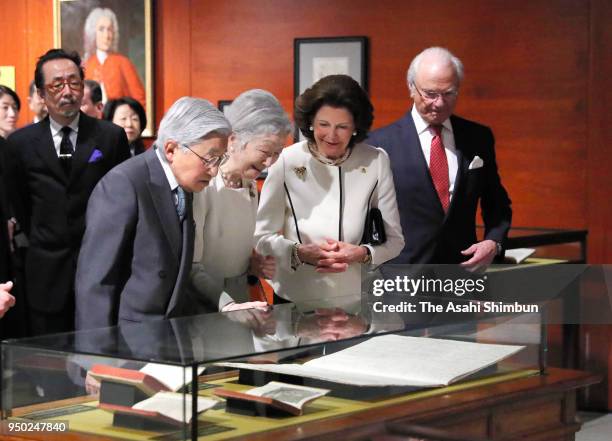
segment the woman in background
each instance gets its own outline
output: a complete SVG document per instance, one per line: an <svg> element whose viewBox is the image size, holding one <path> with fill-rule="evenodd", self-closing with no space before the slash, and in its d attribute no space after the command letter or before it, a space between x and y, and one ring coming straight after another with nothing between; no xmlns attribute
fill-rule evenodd
<svg viewBox="0 0 612 441"><path fill-rule="evenodd" d="M85 22L84 31L84 54L86 79L92 79L99 82L103 89L104 101L127 96L134 98L145 108L145 91L136 69L132 62L125 56L118 53L119 29L116 15L111 9L96 7L89 14Z"/></svg>
<svg viewBox="0 0 612 441"><path fill-rule="evenodd" d="M232 133L228 142L228 160L220 166L220 171L206 190L194 197L194 218L196 222L196 237L192 280L197 289L215 309L223 311L265 305L261 303L242 303L249 300L247 278L249 274L259 277L271 277L274 270L273 258L264 258L253 252L253 239L258 201L256 178L276 161L291 130L291 123L279 102L271 93L258 89L253 89L240 94L224 112L232 127Z"/></svg>
<svg viewBox="0 0 612 441"><path fill-rule="evenodd" d="M0 84L0 136L5 139L16 129L21 104L18 95L10 88Z"/></svg>
<svg viewBox="0 0 612 441"><path fill-rule="evenodd" d="M147 124L147 120L145 110L139 102L129 97L118 98L107 102L103 110L103 119L108 120L119 126L123 127L126 133L130 147L131 156L137 155L145 151L144 144L141 137L143 131Z"/></svg>
<svg viewBox="0 0 612 441"><path fill-rule="evenodd" d="M276 273L272 280L277 301L290 301L309 309L332 306L352 310L359 302L361 295L361 265L371 263L380 264L398 255L404 245L399 219L392 173L387 155L384 150L363 144L373 120L373 108L367 95L355 80L346 75L331 75L321 79L297 98L294 115L296 124L306 139L284 149L278 161L271 168L262 190L255 235L257 251L265 256L273 256L276 260ZM373 206L381 211L387 239L384 244L361 243L367 212Z"/></svg>

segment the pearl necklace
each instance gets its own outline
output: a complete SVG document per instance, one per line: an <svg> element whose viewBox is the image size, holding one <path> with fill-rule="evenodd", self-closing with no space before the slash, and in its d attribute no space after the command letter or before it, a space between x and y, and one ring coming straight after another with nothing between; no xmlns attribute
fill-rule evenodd
<svg viewBox="0 0 612 441"><path fill-rule="evenodd" d="M338 166L345 162L351 154L352 148L347 148L341 157L334 159L328 158L321 154L318 150L316 144L309 141L307 144L309 150L315 159L324 164L334 166Z"/></svg>
<svg viewBox="0 0 612 441"><path fill-rule="evenodd" d="M220 171L221 176L226 187L235 189L242 188L243 186L242 179L241 177L235 180L230 179L228 175L221 169L219 169Z"/></svg>

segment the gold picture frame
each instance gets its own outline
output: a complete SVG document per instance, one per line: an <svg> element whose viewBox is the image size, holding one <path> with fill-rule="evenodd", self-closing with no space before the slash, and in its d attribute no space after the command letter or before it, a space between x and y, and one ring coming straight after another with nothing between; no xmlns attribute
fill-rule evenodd
<svg viewBox="0 0 612 441"><path fill-rule="evenodd" d="M147 117L147 125L142 134L143 137L154 135L153 57L153 25L152 0L54 0L53 10L54 18L54 46L70 51L76 51L81 55L86 72L84 76L102 82L104 99L130 96L143 104ZM96 34L96 18L101 15L108 17L114 15L118 31L113 30L110 47L103 47L106 58L102 65L95 53L99 53L98 46L106 43L99 43ZM106 11L102 14L97 8L110 9L112 15Z"/></svg>

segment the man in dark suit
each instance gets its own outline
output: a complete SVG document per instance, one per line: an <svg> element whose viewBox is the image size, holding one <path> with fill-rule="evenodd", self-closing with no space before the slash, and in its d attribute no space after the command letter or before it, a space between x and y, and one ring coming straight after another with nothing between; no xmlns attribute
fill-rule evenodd
<svg viewBox="0 0 612 441"><path fill-rule="evenodd" d="M87 207L86 230L79 257L76 281L76 329L83 329L182 316L200 312L197 299L189 296L186 287L193 257L194 225L191 207L191 193L201 191L218 172L218 167L224 158L231 126L220 112L206 100L184 97L174 103L162 120L154 147L115 168L96 186Z"/></svg>
<svg viewBox="0 0 612 441"><path fill-rule="evenodd" d="M444 48L428 48L414 58L408 70L408 86L415 105L404 117L390 125L372 132L367 142L385 149L390 156L405 243L404 251L390 263L458 263L470 270L484 269L502 250L502 245L510 226L512 212L508 195L501 183L495 158L493 133L488 127L453 115L464 68L460 60ZM475 224L476 212L479 201L485 228L484 240L477 242Z"/></svg>
<svg viewBox="0 0 612 441"><path fill-rule="evenodd" d="M27 312L32 335L74 330L74 279L77 257L84 230L84 219L87 201L97 182L113 167L129 157L129 147L124 130L106 121L99 121L79 112L83 91L84 74L78 54L70 54L58 49L52 49L39 58L35 71L36 86L48 109L49 117L15 132L8 138L8 152L9 196L15 216L29 238L29 245L25 258L25 269Z"/></svg>
<svg viewBox="0 0 612 441"><path fill-rule="evenodd" d="M11 278L10 263L10 248L9 243L7 222L6 199L5 191L6 187L4 181L4 163L5 143L4 139L0 136L0 319L15 303L15 298L9 293L13 285L11 281L3 283ZM5 338L3 327L0 324L0 337Z"/></svg>
<svg viewBox="0 0 612 441"><path fill-rule="evenodd" d="M6 172L5 170L4 159L6 147L6 141L0 136L0 283L11 278L10 263L10 250L8 229L10 224L9 219L8 207L6 189L6 185L4 181Z"/></svg>

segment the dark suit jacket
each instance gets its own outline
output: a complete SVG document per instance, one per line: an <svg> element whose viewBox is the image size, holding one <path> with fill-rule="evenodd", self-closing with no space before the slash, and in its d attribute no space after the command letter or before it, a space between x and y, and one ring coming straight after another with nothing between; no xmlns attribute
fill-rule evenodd
<svg viewBox="0 0 612 441"><path fill-rule="evenodd" d="M8 165L10 184L9 194L15 216L28 236L29 244L25 264L26 290L29 307L41 312L53 313L61 311L68 305L72 305L72 298L76 261L84 229L84 217L88 199L97 182L113 167L129 157L128 141L123 129L109 122L91 118L81 112L77 142L73 156L71 175L67 177L60 164L52 139L48 117L38 123L30 125L13 133L8 140Z"/></svg>
<svg viewBox="0 0 612 441"><path fill-rule="evenodd" d="M81 329L180 316L196 312L196 308L191 305L184 288L191 268L195 228L191 211L191 198L187 198L189 214L180 226L169 183L153 148L115 168L102 179L93 192L87 209L86 230L79 257L76 281L76 328Z"/></svg>
<svg viewBox="0 0 612 441"><path fill-rule="evenodd" d="M411 114L409 111L404 117L390 125L372 132L366 142L383 148L388 152L391 162L405 246L400 255L389 263L459 263L467 259L459 253L477 241L475 227L476 212L479 200L485 228L485 238L500 242L505 238L510 225L512 213L508 195L501 183L495 158L493 133L489 128L453 115L451 119L458 158L458 173L455 184L455 189L449 209L445 215L433 184ZM468 170L469 165L476 155L484 161L484 167Z"/></svg>
<svg viewBox="0 0 612 441"><path fill-rule="evenodd" d="M7 219L9 218L5 179L5 172L4 159L6 147L6 141L0 136L0 284L8 281L11 276L10 265L10 250L8 238Z"/></svg>

